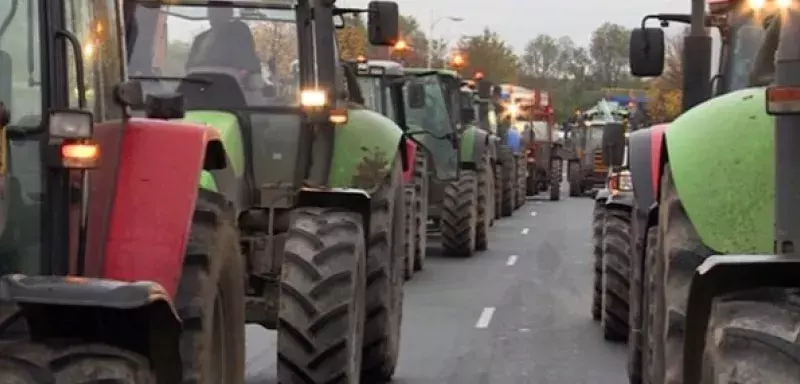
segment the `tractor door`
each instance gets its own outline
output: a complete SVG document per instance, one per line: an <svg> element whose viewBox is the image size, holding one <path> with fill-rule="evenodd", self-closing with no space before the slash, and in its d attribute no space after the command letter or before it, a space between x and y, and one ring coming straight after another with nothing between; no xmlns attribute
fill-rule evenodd
<svg viewBox="0 0 800 384"><path fill-rule="evenodd" d="M422 83L425 93L425 108L412 108L409 103L408 93L404 89L406 118L409 127L415 131L420 129L426 132L415 136L428 152L429 158L433 161L436 178L443 181L453 180L458 177L459 155L458 146L454 143L456 127L449 112L449 104L446 98L445 87L437 73L417 77L411 81Z"/></svg>

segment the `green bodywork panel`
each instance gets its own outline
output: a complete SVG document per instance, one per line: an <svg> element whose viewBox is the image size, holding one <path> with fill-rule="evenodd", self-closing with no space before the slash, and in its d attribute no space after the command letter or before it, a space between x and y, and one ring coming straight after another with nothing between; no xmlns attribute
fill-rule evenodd
<svg viewBox="0 0 800 384"><path fill-rule="evenodd" d="M477 160L474 158L475 146L475 136L477 127L471 126L462 133L460 143L460 156L461 162L469 163L473 163Z"/></svg>
<svg viewBox="0 0 800 384"><path fill-rule="evenodd" d="M216 192L218 192L217 184L213 175L208 171L204 170L201 172L200 183L200 188Z"/></svg>
<svg viewBox="0 0 800 384"><path fill-rule="evenodd" d="M207 125L212 127L218 131L232 169L237 179L242 177L245 169L245 155L243 141L241 131L236 116L228 112L220 111L187 111L184 118L182 120L188 122Z"/></svg>
<svg viewBox="0 0 800 384"><path fill-rule="evenodd" d="M367 109L350 107L348 123L334 127L335 137L334 150L329 177L329 186L333 188L356 188L372 191L378 187L384 181L396 158L403 131L392 120L377 112Z"/></svg>
<svg viewBox="0 0 800 384"><path fill-rule="evenodd" d="M734 253L757 254L773 252L774 183L774 119L765 112L765 88L752 88L719 96L693 108L671 123L665 135L670 166L679 196L692 223L705 244L716 251L728 254Z"/></svg>
<svg viewBox="0 0 800 384"><path fill-rule="evenodd" d="M239 179L243 177L245 166L245 156L241 131L236 116L228 112L220 111L187 111L182 121L211 126L213 128L218 131L230 165L236 178ZM212 174L207 171L202 171L200 181L200 188L214 191L218 191L218 187Z"/></svg>

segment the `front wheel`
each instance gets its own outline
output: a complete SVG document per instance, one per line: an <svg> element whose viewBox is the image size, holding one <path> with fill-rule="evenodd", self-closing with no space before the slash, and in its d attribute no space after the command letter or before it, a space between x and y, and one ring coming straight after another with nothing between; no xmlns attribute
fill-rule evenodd
<svg viewBox="0 0 800 384"><path fill-rule="evenodd" d="M525 204L527 193L527 158L522 154L515 156L516 160L517 188L516 193L516 207L517 209L521 207Z"/></svg>
<svg viewBox="0 0 800 384"><path fill-rule="evenodd" d="M579 163L575 161L570 161L568 164L569 195L571 197L579 197L582 193L580 182L580 170Z"/></svg>
<svg viewBox="0 0 800 384"><path fill-rule="evenodd" d="M476 250L486 250L488 247L488 234L491 223L491 218L493 215L491 207L493 205L491 197L494 189L492 185L493 178L491 163L485 154L480 162L480 167L477 174L478 182L477 220L476 229Z"/></svg>
<svg viewBox="0 0 800 384"><path fill-rule="evenodd" d="M558 158L555 158L550 160L550 187L549 185L550 193L550 201L556 201L560 200L560 193L561 195L560 187L562 176L562 160Z"/></svg>
<svg viewBox="0 0 800 384"><path fill-rule="evenodd" d="M414 218L416 227L414 237L414 271L421 271L424 267L427 251L427 237L429 184L429 180L427 170L428 165L425 151L419 150L415 159L414 180L415 195L414 210Z"/></svg>
<svg viewBox="0 0 800 384"><path fill-rule="evenodd" d="M630 212L621 209L607 208L603 225L602 246L602 297L603 311L601 317L601 322L605 339L617 342L622 342L628 339L629 326L630 256L631 258L630 235L631 229Z"/></svg>
<svg viewBox="0 0 800 384"><path fill-rule="evenodd" d="M241 254L238 232L233 221L235 216L231 206L219 194L201 189L198 195L181 278L175 300L176 309L184 325L180 339L184 382L204 384L225 383L238 383L244 380L245 339L244 335L245 313L244 262Z"/></svg>
<svg viewBox="0 0 800 384"><path fill-rule="evenodd" d="M280 306L278 330L278 383L304 383L319 384L328 383L332 377L338 377L342 383L358 384L360 380L365 310L366 284L366 249L362 216L358 213L334 208L298 208L293 211L284 250L284 259L280 295Z"/></svg>
<svg viewBox="0 0 800 384"><path fill-rule="evenodd" d="M156 378L146 357L124 350L104 344L80 343L76 344L54 341L41 343L19 342L3 345L0 349L0 377L3 383L28 384L40 384L45 382L62 383L87 383L156 384ZM53 381L43 378L42 375L52 377Z"/></svg>
<svg viewBox="0 0 800 384"><path fill-rule="evenodd" d="M414 207L416 196L414 186L412 185L404 187L404 197L405 209L404 228L405 232L404 249L405 251L403 256L404 262L404 279L407 281L413 277L414 272L415 254L416 221Z"/></svg>
<svg viewBox="0 0 800 384"><path fill-rule="evenodd" d="M470 170L461 170L459 180L448 183L444 190L443 198L441 224L441 232L442 244L446 254L456 256L469 257L473 256L476 250L476 236L478 209L478 187L475 172Z"/></svg>

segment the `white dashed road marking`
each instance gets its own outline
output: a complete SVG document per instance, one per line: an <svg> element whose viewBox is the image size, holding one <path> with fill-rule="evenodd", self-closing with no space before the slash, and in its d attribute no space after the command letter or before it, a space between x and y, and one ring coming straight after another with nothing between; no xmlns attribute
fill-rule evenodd
<svg viewBox="0 0 800 384"><path fill-rule="evenodd" d="M475 326L475 327L480 329L484 329L488 327L490 323L496 307L485 307L482 312Z"/></svg>
<svg viewBox="0 0 800 384"><path fill-rule="evenodd" d="M537 212L534 211L529 214L534 217L537 216Z"/></svg>
<svg viewBox="0 0 800 384"><path fill-rule="evenodd" d="M510 255L508 259L506 265L507 266L512 266L517 262L518 258L518 256L516 255Z"/></svg>
<svg viewBox="0 0 800 384"><path fill-rule="evenodd" d="M527 235L529 231L529 228L524 228L523 230L522 228L521 234L523 235Z"/></svg>

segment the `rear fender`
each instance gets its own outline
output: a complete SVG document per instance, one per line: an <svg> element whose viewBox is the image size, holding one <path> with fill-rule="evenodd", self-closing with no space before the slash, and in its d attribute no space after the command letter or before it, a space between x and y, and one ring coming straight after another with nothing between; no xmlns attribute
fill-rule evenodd
<svg viewBox="0 0 800 384"><path fill-rule="evenodd" d="M760 288L800 288L800 260L784 256L770 255L716 255L708 258L697 268L690 284L687 306L686 331L684 338L684 361L683 384L700 384L702 380L702 366L706 335L713 299L721 295Z"/></svg>
<svg viewBox="0 0 800 384"><path fill-rule="evenodd" d="M390 172L398 153L403 145L403 131L394 121L376 112L367 109L357 108L349 108L349 122L335 127L334 150L328 181L329 187L342 189L353 188L362 189L368 191L377 190Z"/></svg>
<svg viewBox="0 0 800 384"><path fill-rule="evenodd" d="M461 137L460 152L462 165L467 169L471 169L477 165L483 155L486 154L489 146L489 133L474 127L471 127L464 132Z"/></svg>
<svg viewBox="0 0 800 384"><path fill-rule="evenodd" d="M636 191L635 196L637 202L637 206L645 209L657 202L660 179L662 160L662 150L664 131L668 125L662 124L645 129L632 132L629 138L629 166L631 173L632 181Z"/></svg>
<svg viewBox="0 0 800 384"><path fill-rule="evenodd" d="M181 330L181 322L171 302L169 293L157 283L148 281L126 282L104 279L77 277L7 275L0 278L0 302L16 304L28 325L32 340L75 339L101 342L136 352L148 357L154 366L159 382L177 383L181 381L180 367L172 362L180 361L179 339Z"/></svg>
<svg viewBox="0 0 800 384"><path fill-rule="evenodd" d="M367 241L369 238L369 234L371 211L371 197L369 193L362 189L336 188L325 189L301 188L298 193L297 206L304 207L319 207L344 208L360 213L363 219L364 231Z"/></svg>
<svg viewBox="0 0 800 384"><path fill-rule="evenodd" d="M153 281L162 286L171 297L176 293L182 267L186 245L202 170L217 170L226 168L226 157L217 131L209 127L188 123L157 120L131 119L124 130L112 202L107 224L108 231L103 253L103 267L101 277L121 281Z"/></svg>
<svg viewBox="0 0 800 384"><path fill-rule="evenodd" d="M605 188L598 190L594 197L595 201L605 203L610 195L610 191L606 188Z"/></svg>
<svg viewBox="0 0 800 384"><path fill-rule="evenodd" d="M615 208L624 209L629 211L633 209L634 204L632 192L620 192L613 194L609 193L606 203L606 208Z"/></svg>

